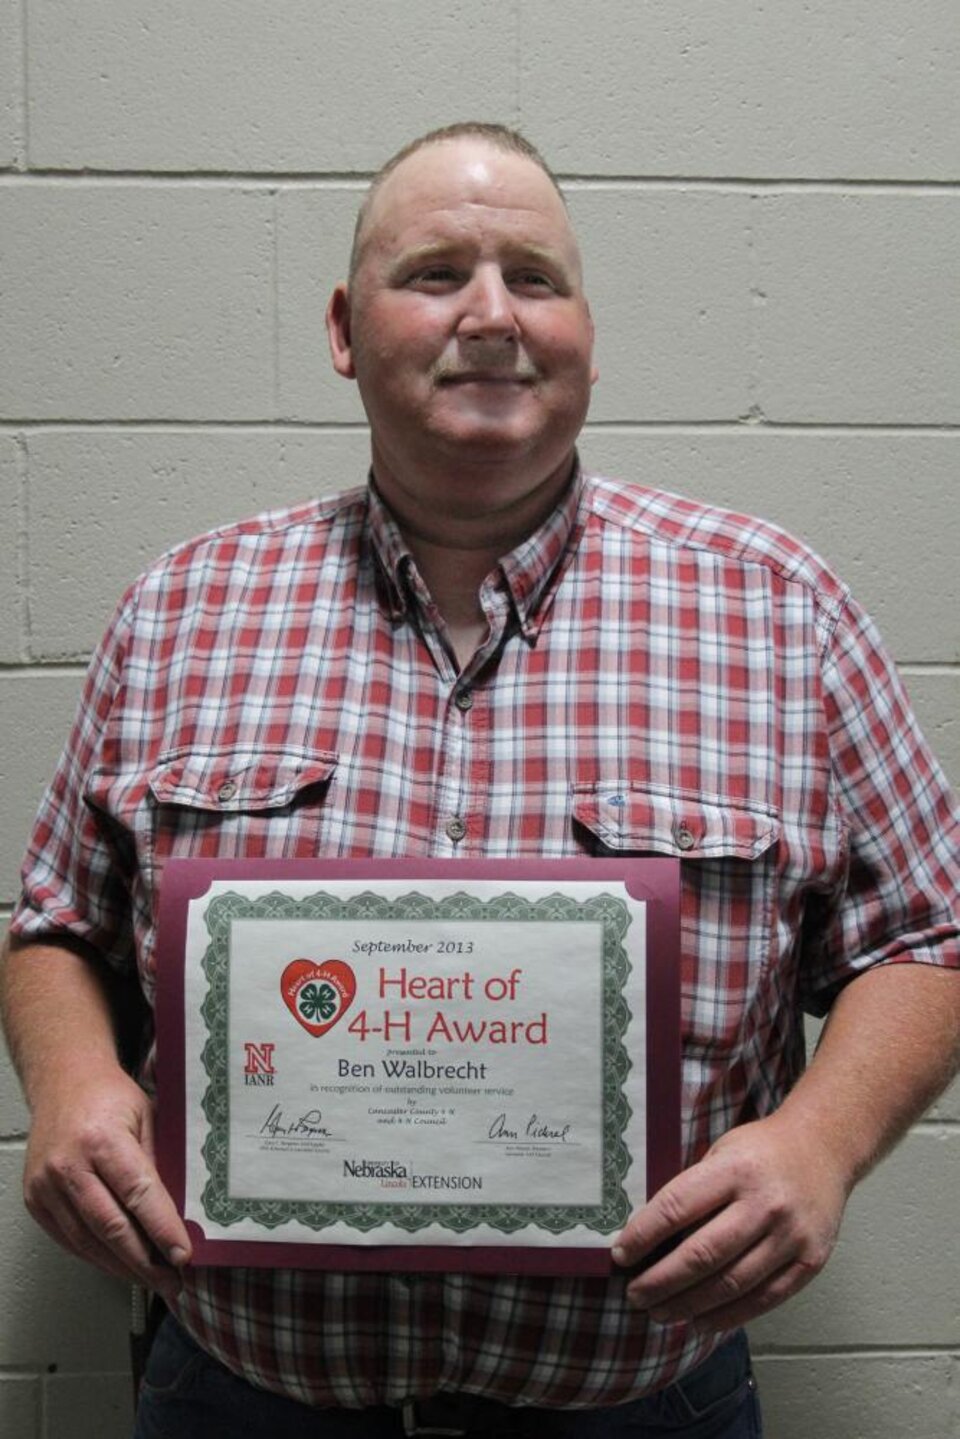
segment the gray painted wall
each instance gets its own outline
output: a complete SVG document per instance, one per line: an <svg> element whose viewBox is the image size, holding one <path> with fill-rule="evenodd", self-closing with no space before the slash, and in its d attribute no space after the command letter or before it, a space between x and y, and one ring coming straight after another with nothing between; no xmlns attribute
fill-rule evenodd
<svg viewBox="0 0 960 1439"><path fill-rule="evenodd" d="M459 118L499 119L525 128L563 176L583 242L602 368L583 454L594 467L768 515L794 529L834 562L882 624L940 759L960 779L960 512L956 466L960 436L960 12L954 0L720 0L682 5L673 0L356 1L349 7L323 0L86 0L0 0L0 495L0 808L0 921L10 910L24 835L68 724L86 658L124 584L167 545L218 522L359 479L367 449L356 395L329 371L321 321L327 293L341 275L363 178L413 133ZM960 1312L955 1211L960 1103L955 1090L856 1194L833 1265L813 1287L753 1330L771 1439L949 1439L960 1434ZM60 1255L24 1215L18 1194L25 1116L12 1075L0 1071L0 1432L9 1439L121 1439L129 1428L125 1289Z"/></svg>

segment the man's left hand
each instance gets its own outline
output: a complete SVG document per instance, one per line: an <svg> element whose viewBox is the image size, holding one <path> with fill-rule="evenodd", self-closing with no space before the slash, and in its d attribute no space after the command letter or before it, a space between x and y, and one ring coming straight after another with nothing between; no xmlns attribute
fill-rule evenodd
<svg viewBox="0 0 960 1439"><path fill-rule="evenodd" d="M692 1320L704 1329L720 1331L740 1325L779 1305L808 1283L823 1268L833 1248L851 1184L827 1146L780 1114L736 1128L721 1138L698 1163L676 1177L633 1214L612 1248L615 1261L629 1268L640 1263L657 1247L689 1230L676 1248L629 1282L626 1291L630 1304L649 1311L657 1321Z"/></svg>

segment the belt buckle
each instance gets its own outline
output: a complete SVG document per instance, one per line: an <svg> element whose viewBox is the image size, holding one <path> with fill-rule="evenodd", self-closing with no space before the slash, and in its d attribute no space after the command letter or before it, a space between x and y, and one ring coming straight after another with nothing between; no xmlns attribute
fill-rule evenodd
<svg viewBox="0 0 960 1439"><path fill-rule="evenodd" d="M450 1436L450 1439L461 1439L468 1434L468 1430L462 1427L454 1427L435 1425L421 1424L416 1401L408 1400L402 1403L401 1410L404 1436L431 1436Z"/></svg>

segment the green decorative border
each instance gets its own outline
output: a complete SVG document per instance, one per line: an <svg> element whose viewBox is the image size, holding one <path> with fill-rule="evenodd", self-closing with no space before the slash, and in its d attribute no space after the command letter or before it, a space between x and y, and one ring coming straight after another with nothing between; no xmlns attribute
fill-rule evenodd
<svg viewBox="0 0 960 1439"><path fill-rule="evenodd" d="M484 1223L509 1234L528 1225L557 1235L580 1225L600 1232L609 1233L625 1224L631 1207L623 1185L632 1161L623 1137L632 1112L622 1088L632 1064L623 1042L631 1016L624 990L631 967L622 943L631 919L626 903L611 894L598 894L580 902L556 893L531 901L510 892L485 901L462 892L436 900L415 892L390 900L370 891L344 899L322 891L300 900L276 891L253 900L231 891L212 899L204 916L211 940L201 965L210 987L200 1010L209 1034L201 1058L210 1081L202 1103L209 1127L202 1151L209 1177L201 1197L207 1217L225 1227L247 1218L270 1230L293 1219L316 1231L337 1223L365 1232L388 1223L411 1233L433 1224L460 1234ZM599 923L602 927L604 1065L603 1070L603 1197L598 1205L445 1203L393 1204L237 1198L229 1193L228 971L230 926L235 919L366 920L545 921Z"/></svg>

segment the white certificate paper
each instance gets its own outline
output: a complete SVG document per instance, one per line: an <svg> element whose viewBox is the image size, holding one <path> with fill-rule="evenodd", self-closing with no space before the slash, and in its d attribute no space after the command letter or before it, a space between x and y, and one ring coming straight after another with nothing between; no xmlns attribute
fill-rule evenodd
<svg viewBox="0 0 960 1439"><path fill-rule="evenodd" d="M676 1076L649 1073L650 944L666 948L656 975L678 973L675 932L676 865L669 861L484 864L337 862L329 864L172 861L164 880L158 1025L162 1167L195 1239L197 1261L391 1268L512 1269L544 1273L608 1269L609 1241L648 1192L650 1081L659 1091L659 1146L672 1147L663 1105L676 1116ZM676 1008L661 976L656 1010L664 1024Z"/></svg>

